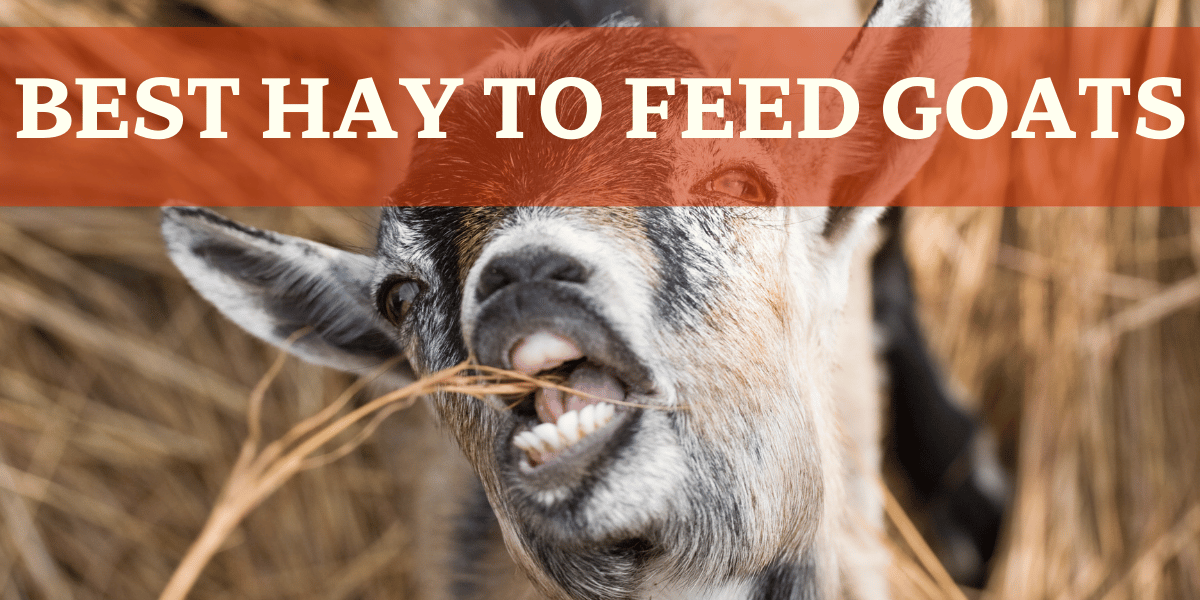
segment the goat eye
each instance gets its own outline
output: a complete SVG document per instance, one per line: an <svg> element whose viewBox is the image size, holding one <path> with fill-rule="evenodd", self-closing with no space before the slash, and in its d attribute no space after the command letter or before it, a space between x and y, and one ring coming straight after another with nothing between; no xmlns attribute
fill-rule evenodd
<svg viewBox="0 0 1200 600"><path fill-rule="evenodd" d="M388 291L384 304L385 317L393 324L399 326L411 308L413 302L420 291L420 287L415 281L407 280L397 281Z"/></svg>
<svg viewBox="0 0 1200 600"><path fill-rule="evenodd" d="M706 191L718 193L734 198L745 204L765 204L768 200L765 186L761 182L755 175L743 169L733 168L721 172L708 180L703 186Z"/></svg>

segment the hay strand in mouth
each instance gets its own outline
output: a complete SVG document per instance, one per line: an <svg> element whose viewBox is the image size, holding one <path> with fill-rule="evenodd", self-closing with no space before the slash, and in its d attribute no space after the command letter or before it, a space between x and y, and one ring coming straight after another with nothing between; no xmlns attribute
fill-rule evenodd
<svg viewBox="0 0 1200 600"><path fill-rule="evenodd" d="M262 405L266 392L283 368L287 355L282 352L251 392L247 412L248 434L230 474L203 528L172 575L160 596L159 600L181 600L187 596L204 568L247 514L293 476L302 471L325 465L347 455L364 442L387 416L411 406L418 398L440 392L461 394L481 399L491 396L525 395L541 387L552 387L570 393L607 402L647 408L666 408L599 398L556 383L512 371L465 362L422 378L404 387L380 396L349 412L339 416L354 396L373 380L393 369L402 359L397 358L383 364L373 373L358 380L320 411L296 424L278 439L262 447ZM319 450L338 436L363 421L368 422L339 447L318 455ZM292 340L304 334L303 330L292 336Z"/></svg>
<svg viewBox="0 0 1200 600"><path fill-rule="evenodd" d="M524 386L531 385L535 388L550 388L581 397L602 402L634 408L673 411L691 410L687 405L653 405L620 400L616 400L582 392L562 384L559 378L539 378L514 371L476 364L470 368L500 378L512 380L517 387L513 392L506 393L497 391L488 394L501 395L515 395L529 392ZM511 410L519 401L505 407ZM460 391L448 387L445 391Z"/></svg>

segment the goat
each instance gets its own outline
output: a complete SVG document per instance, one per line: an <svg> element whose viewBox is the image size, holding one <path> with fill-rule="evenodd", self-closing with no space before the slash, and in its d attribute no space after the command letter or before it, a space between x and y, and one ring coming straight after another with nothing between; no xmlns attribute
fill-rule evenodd
<svg viewBox="0 0 1200 600"><path fill-rule="evenodd" d="M491 117L500 113L499 98L479 93L483 77L586 78L607 98L621 98L627 77L704 76L696 57L665 32L557 31L494 57L477 70L441 114L446 138L419 140L407 177L380 216L376 256L370 257L242 225L199 208L164 208L162 229L171 258L200 294L249 332L276 345L311 327L287 349L314 363L356 371L402 355L418 376L473 358L483 364L561 377L588 397L541 389L510 410L444 393L428 399L441 424L453 436L467 463L448 452L435 495L454 506L461 521L429 546L449 546L454 564L430 569L427 597L516 597L532 588L548 598L886 598L887 554L880 539L883 503L878 486L880 421L871 333L869 259L882 209L929 156L936 138L899 145L850 140L854 155L800 151L750 140L682 140L677 116L662 122L657 139L627 140L625 117L605 116L588 137L566 142L531 124L522 140L496 139ZM904 69L961 73L966 54L918 44L850 48L834 76L867 84L870 74L904 59ZM967 26L970 4L961 0L897 3L883 1L866 25ZM489 563L505 561L500 543L528 580L509 580L505 591L481 579ZM776 198L837 198L851 180L857 207L787 207ZM600 198L609 208L569 207L573 198ZM681 97L667 99L671 116L685 113ZM740 109L726 99L727 118L736 119ZM538 123L531 108L521 122Z"/></svg>

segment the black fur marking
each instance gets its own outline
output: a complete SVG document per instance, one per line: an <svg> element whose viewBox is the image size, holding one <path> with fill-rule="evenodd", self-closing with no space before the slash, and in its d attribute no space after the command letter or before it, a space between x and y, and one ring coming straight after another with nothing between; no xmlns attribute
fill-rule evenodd
<svg viewBox="0 0 1200 600"><path fill-rule="evenodd" d="M709 299L719 286L720 269L710 265L712 258L707 251L698 247L683 219L692 218L706 237L719 240L719 232L727 228L724 218L729 211L698 208L669 208L647 207L640 211L641 221L657 258L660 283L656 290L655 305L657 314L665 323L680 324L689 321L688 317L705 312Z"/></svg>
<svg viewBox="0 0 1200 600"><path fill-rule="evenodd" d="M192 247L192 252L215 269L242 282L261 287L269 287L274 284L282 271L275 257L241 244L212 240L205 240Z"/></svg>
<svg viewBox="0 0 1200 600"><path fill-rule="evenodd" d="M603 546L564 549L557 545L540 543L536 536L531 539L535 555L554 580L566 590L570 598L586 598L598 600L631 600L640 582L645 565L659 555L661 551L644 538L634 538L622 540Z"/></svg>
<svg viewBox="0 0 1200 600"><path fill-rule="evenodd" d="M459 329L462 299L462 281L474 256L465 254L464 249L471 246L470 238L501 221L508 209L466 209L455 207L389 207L384 210L379 231L378 251L382 259L399 259L391 253L404 254L400 241L407 246L420 248L420 253L431 261L427 291L423 291L420 302L415 304L408 318L416 338L422 340L426 353L411 358L425 371L434 371L452 366L467 359L468 351ZM414 182L414 187L423 187L436 181ZM397 228L405 230L404 234L395 234ZM432 353L432 348L439 348L439 354ZM483 227L489 221L492 225Z"/></svg>
<svg viewBox="0 0 1200 600"><path fill-rule="evenodd" d="M878 0L873 6L866 19L865 23L869 24L876 15L881 8L887 0Z"/></svg>
<svg viewBox="0 0 1200 600"><path fill-rule="evenodd" d="M353 296L355 290L333 277L307 273L289 266L276 255L246 245L210 239L193 246L192 252L215 269L246 284L260 288L265 310L276 320L274 333L283 340L305 327L311 327L314 335L327 345L354 356L382 362L394 357L401 352L391 337L373 325L372 313L361 305L362 300Z"/></svg>
<svg viewBox="0 0 1200 600"><path fill-rule="evenodd" d="M549 27L563 25L587 27L604 26L615 17L622 15L633 17L640 17L640 6L627 0L502 0L502 4L520 25L526 26Z"/></svg>
<svg viewBox="0 0 1200 600"><path fill-rule="evenodd" d="M989 564L994 552L1000 535L1005 507L998 499L987 494L977 486L973 478L967 478L938 496L929 508L935 531L943 537L958 535L965 536L979 554L982 563L973 571L952 573L959 583L979 588L986 584Z"/></svg>
<svg viewBox="0 0 1200 600"><path fill-rule="evenodd" d="M897 26L901 27L924 27L928 22L928 13L926 4L922 4L907 16L902 23Z"/></svg>
<svg viewBox="0 0 1200 600"><path fill-rule="evenodd" d="M827 218L822 233L825 238L832 239L842 232L842 231L848 223L852 214L858 208L849 206L833 206L828 209Z"/></svg>
<svg viewBox="0 0 1200 600"><path fill-rule="evenodd" d="M236 222L207 209L195 207L169 207L164 210L164 218L177 218L182 217L199 218L222 228L232 229L244 234L275 245L282 245L281 241L271 233Z"/></svg>
<svg viewBox="0 0 1200 600"><path fill-rule="evenodd" d="M760 574L757 587L752 598L756 600L821 600L817 583L815 560L810 556L799 562L777 559Z"/></svg>
<svg viewBox="0 0 1200 600"><path fill-rule="evenodd" d="M927 3L922 3L899 24L895 27L922 27L928 25L929 17L929 8ZM879 0L873 7L866 19L865 23L870 24L886 1L887 2L892 2L897 0Z"/></svg>
<svg viewBox="0 0 1200 600"><path fill-rule="evenodd" d="M891 210L883 222L889 234L873 260L872 273L875 324L885 330L887 343L885 357L890 375L893 411L892 438L898 456L924 501L937 489L944 475L956 458L965 451L975 432L975 422L957 406L944 386L942 377L924 339L915 313L916 301L899 234L899 212Z"/></svg>
<svg viewBox="0 0 1200 600"><path fill-rule="evenodd" d="M970 448L979 425L960 408L946 389L936 361L929 350L916 316L916 298L903 248L901 232L902 208L887 210L881 222L886 238L873 260L872 271L875 326L883 331L887 343L884 354L891 386L892 418L888 435L892 451L912 486L917 500L928 507L937 529L947 534L959 531L971 540L983 562L978 571L971 573L954 573L961 583L980 585L986 577L986 564L993 555L1000 531L1004 506L981 490L971 476Z"/></svg>
<svg viewBox="0 0 1200 600"><path fill-rule="evenodd" d="M214 14L200 5L189 2L177 2L170 0L160 0L154 12L153 21L155 26L181 27L225 27L235 25Z"/></svg>

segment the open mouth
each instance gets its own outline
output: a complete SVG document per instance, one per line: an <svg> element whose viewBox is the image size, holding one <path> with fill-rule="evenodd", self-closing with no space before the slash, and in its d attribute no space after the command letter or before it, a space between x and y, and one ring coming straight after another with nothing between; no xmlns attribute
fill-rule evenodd
<svg viewBox="0 0 1200 600"><path fill-rule="evenodd" d="M543 387L525 397L514 409L514 413L524 418L512 438L512 444L522 452L522 468L528 471L536 470L599 451L618 428L623 416L631 412L626 405L630 388L612 370L586 356L575 341L562 335L543 330L521 337L513 347L510 357L512 368L519 372L556 382L579 393L567 392L551 387Z"/></svg>

